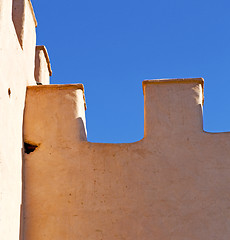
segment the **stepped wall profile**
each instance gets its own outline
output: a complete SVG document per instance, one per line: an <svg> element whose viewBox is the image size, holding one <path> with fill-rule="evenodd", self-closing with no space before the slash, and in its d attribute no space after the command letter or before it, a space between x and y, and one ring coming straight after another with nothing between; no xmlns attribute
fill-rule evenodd
<svg viewBox="0 0 230 240"><path fill-rule="evenodd" d="M230 240L230 133L207 133L203 129L204 80L200 78L147 80L143 81L144 108L144 138L137 142L120 144L92 143L87 140L86 120L85 116L86 104L83 84L51 85L49 81L52 71L47 51L44 46L36 46L36 31L37 22L30 0L0 0L0 149L0 235L2 240L151 240Z"/></svg>

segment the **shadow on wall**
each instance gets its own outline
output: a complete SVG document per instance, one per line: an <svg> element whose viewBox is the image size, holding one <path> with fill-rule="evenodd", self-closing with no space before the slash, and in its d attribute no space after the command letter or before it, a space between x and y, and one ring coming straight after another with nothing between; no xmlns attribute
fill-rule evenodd
<svg viewBox="0 0 230 240"><path fill-rule="evenodd" d="M87 141L87 136L86 127L81 117L78 117L76 120L76 126L78 130L79 128L79 140L82 141Z"/></svg>
<svg viewBox="0 0 230 240"><path fill-rule="evenodd" d="M24 24L25 20L24 14L25 16L25 2L22 0L17 0L19 1L13 0L12 7L12 20L15 28L16 34L18 38L18 40L22 48L23 48L24 28Z"/></svg>

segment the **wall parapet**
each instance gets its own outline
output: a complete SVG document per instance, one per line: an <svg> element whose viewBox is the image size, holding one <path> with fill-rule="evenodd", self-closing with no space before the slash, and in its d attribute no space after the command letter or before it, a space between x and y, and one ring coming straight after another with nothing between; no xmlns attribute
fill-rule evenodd
<svg viewBox="0 0 230 240"><path fill-rule="evenodd" d="M201 84L202 88L202 95L203 95L202 97L203 101L202 99L202 104L204 104L204 79L202 78L186 78L180 79L174 78L176 79L153 79L145 80L142 82L143 92L144 94L144 86L147 84L165 84L182 83L196 83Z"/></svg>
<svg viewBox="0 0 230 240"><path fill-rule="evenodd" d="M46 84L44 85L50 84L50 76L52 76L52 71L50 62L47 50L45 46L36 46L35 57L35 69L34 74L36 82L40 84Z"/></svg>
<svg viewBox="0 0 230 240"><path fill-rule="evenodd" d="M52 76L52 70L50 60L47 49L44 45L40 45L36 46L36 52L38 50L43 51L47 64L47 65L49 72L49 76Z"/></svg>
<svg viewBox="0 0 230 240"><path fill-rule="evenodd" d="M144 132L144 136L152 138L156 136L163 137L176 134L187 133L191 134L198 131L203 133L203 110L202 108L204 100L204 80L201 78L191 78L187 79L168 79L146 80L143 82L144 102L144 117L145 121Z"/></svg>
<svg viewBox="0 0 230 240"><path fill-rule="evenodd" d="M78 84L54 84L48 85L32 86L27 86L27 89L33 89L33 91L39 91L43 89L54 89L58 90L71 89L77 89L82 90L83 93L84 107L86 111L87 109L85 94L84 85L80 83L76 83Z"/></svg>
<svg viewBox="0 0 230 240"><path fill-rule="evenodd" d="M26 102L24 118L24 137L25 143L33 144L37 146L41 144L51 145L55 144L64 143L71 141L87 141L87 135L85 117L85 105L84 89L82 84L70 84L68 85L47 85L29 86L27 87Z"/></svg>
<svg viewBox="0 0 230 240"><path fill-rule="evenodd" d="M24 49L24 44L32 44L28 42L28 38L30 38L29 34L31 34L31 30L32 28L35 33L35 29L37 26L37 22L33 8L30 0L13 0L12 5L12 19L15 29L18 39L22 49ZM32 16L28 17L27 16L31 14L31 15Z"/></svg>
<svg viewBox="0 0 230 240"><path fill-rule="evenodd" d="M33 7L31 0L28 0L28 1L30 8L33 18L35 25L36 28L38 24L37 21Z"/></svg>

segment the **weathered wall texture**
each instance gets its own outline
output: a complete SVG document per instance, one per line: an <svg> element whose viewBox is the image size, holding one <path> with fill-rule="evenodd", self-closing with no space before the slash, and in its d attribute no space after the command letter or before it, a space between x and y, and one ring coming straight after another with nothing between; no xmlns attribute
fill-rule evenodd
<svg viewBox="0 0 230 240"><path fill-rule="evenodd" d="M0 138L0 223L0 240L14 240L19 239L20 225L20 220L22 173L23 137L23 115L26 89L26 85L35 85L34 71L36 36L35 28L37 23L34 14L30 0L0 0L0 127L1 131Z"/></svg>
<svg viewBox="0 0 230 240"><path fill-rule="evenodd" d="M210 134L202 130L203 79L178 79L176 80L166 80L144 81L143 85L145 105L145 114L144 139L138 142L129 144L100 144L87 142L85 136L84 98L81 85L38 87L28 87L25 114L25 140L39 146L36 150L25 156L25 189L24 196L25 218L25 240L67 240L116 240L154 240L229 240L230 232L230 133Z"/></svg>

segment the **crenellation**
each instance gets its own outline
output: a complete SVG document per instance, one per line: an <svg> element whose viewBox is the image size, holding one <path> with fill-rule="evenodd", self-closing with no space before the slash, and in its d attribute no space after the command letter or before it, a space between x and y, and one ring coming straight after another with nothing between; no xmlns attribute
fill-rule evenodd
<svg viewBox="0 0 230 240"><path fill-rule="evenodd" d="M60 142L83 141L87 140L85 116L85 102L83 84L70 84L68 85L53 85L31 86L27 87L27 92L24 119L24 141L40 144L50 144L54 145ZM34 121L30 119L36 119L36 125Z"/></svg>
<svg viewBox="0 0 230 240"><path fill-rule="evenodd" d="M38 23L37 25L37 20L35 14L32 3L31 4L31 0L28 0L28 2L30 10L31 13L35 24L35 27L37 27Z"/></svg>
<svg viewBox="0 0 230 240"><path fill-rule="evenodd" d="M85 114L86 106L84 88L83 84L49 85L49 79L52 73L49 57L45 46L36 46L36 20L30 0L0 0L0 54L0 225L1 240L66 240L99 240L134 240L205 240L228 240L230 236L229 218L230 214L230 133L206 133L203 129L204 80L200 78L147 80L143 81L144 103L144 138L137 142L120 144L92 143L87 140L87 135Z"/></svg>
<svg viewBox="0 0 230 240"><path fill-rule="evenodd" d="M30 0L13 0L12 7L12 20L17 34L18 40L23 50L24 46L25 37L26 38L30 38L29 37L27 33L28 31L31 35L31 31L30 29L32 26L32 30L37 27L37 23L36 19L31 2ZM34 23L31 23L30 19L32 19L32 22Z"/></svg>
<svg viewBox="0 0 230 240"><path fill-rule="evenodd" d="M40 83L46 85L50 83L50 76L52 76L52 71L50 62L47 50L45 47L46 46L36 46L35 59L35 79L37 83Z"/></svg>
<svg viewBox="0 0 230 240"><path fill-rule="evenodd" d="M201 78L197 79L176 79L146 80L143 82L144 100L145 128L145 137L154 138L159 135L163 137L172 134L180 134L183 132L203 132L203 126L203 79Z"/></svg>

